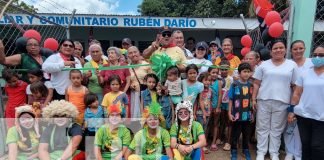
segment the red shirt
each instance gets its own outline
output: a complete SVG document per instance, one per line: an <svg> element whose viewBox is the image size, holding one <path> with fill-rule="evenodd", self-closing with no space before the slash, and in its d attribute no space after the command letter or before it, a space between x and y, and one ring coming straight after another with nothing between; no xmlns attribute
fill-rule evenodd
<svg viewBox="0 0 324 160"><path fill-rule="evenodd" d="M16 87L11 87L7 84L4 88L6 93L8 97L8 100L6 104L5 113L5 118L15 118L15 108L25 104L27 104L27 100L26 89L28 85L27 83L20 80L19 80ZM11 124L9 123L8 125L10 126Z"/></svg>
<svg viewBox="0 0 324 160"><path fill-rule="evenodd" d="M108 82L109 77L112 75L118 75L120 78L122 82L120 89L120 91L123 91L126 85L126 78L130 76L130 72L129 69L125 68L126 69L109 70L104 70L100 72L100 75L104 78L104 82L103 95L104 95L109 92L110 92L110 86ZM120 66L128 65L126 63L120 63ZM111 65L107 64L102 66L106 67L108 67Z"/></svg>

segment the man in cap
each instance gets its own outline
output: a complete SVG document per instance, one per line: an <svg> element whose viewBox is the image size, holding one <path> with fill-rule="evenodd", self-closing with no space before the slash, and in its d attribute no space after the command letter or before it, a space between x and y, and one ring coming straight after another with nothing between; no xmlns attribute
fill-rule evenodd
<svg viewBox="0 0 324 160"><path fill-rule="evenodd" d="M132 42L130 38L124 38L122 41L122 49L128 50L127 49L132 46Z"/></svg>
<svg viewBox="0 0 324 160"><path fill-rule="evenodd" d="M143 55L143 57L148 59L149 57L150 59L151 55L157 54L161 54L165 52L170 58L176 61L177 61L177 67L182 71L186 70L185 69L185 66L186 58L184 53L182 49L174 44L173 41L172 36L171 38L172 33L171 29L167 26L164 26L161 31L160 34L157 35L156 39L148 48L144 50Z"/></svg>

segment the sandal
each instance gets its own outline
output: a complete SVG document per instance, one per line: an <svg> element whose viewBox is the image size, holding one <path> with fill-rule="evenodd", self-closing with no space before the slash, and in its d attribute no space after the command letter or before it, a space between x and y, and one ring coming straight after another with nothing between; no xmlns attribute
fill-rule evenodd
<svg viewBox="0 0 324 160"><path fill-rule="evenodd" d="M216 145L221 145L225 143L219 139L216 140Z"/></svg>
<svg viewBox="0 0 324 160"><path fill-rule="evenodd" d="M217 145L216 144L212 144L210 148L211 151L217 151L218 149Z"/></svg>
<svg viewBox="0 0 324 160"><path fill-rule="evenodd" d="M225 143L225 147L224 145L223 150L228 151L232 150L231 149L231 145L229 143Z"/></svg>
<svg viewBox="0 0 324 160"><path fill-rule="evenodd" d="M205 154L208 154L209 152L209 150L205 147L203 147L203 150Z"/></svg>

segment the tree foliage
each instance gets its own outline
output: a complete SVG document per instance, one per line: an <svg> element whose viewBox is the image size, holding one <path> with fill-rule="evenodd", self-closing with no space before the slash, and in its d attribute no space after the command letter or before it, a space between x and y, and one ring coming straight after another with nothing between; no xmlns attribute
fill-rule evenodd
<svg viewBox="0 0 324 160"><path fill-rule="evenodd" d="M182 17L239 17L239 13L248 14L249 12L249 7L252 1L253 0L143 0L142 4L138 8L141 15L146 16L159 16Z"/></svg>
<svg viewBox="0 0 324 160"><path fill-rule="evenodd" d="M22 13L22 9L23 10L30 12L35 13L37 12L37 8L34 7L34 6L26 4L25 2L18 0L14 0L11 5L17 6L16 7L10 6L7 8L5 12L8 13ZM5 1L0 1L1 6L3 6L10 0L3 0ZM15 8L17 7L20 8L20 9Z"/></svg>

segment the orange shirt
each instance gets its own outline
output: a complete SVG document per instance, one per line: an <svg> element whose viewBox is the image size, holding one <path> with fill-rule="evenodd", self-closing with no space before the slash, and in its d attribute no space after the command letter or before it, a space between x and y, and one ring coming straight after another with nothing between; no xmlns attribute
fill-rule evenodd
<svg viewBox="0 0 324 160"><path fill-rule="evenodd" d="M229 60L230 66L230 68L237 68L241 62L239 58L236 56L235 56ZM221 57L217 57L214 63L215 65L219 66L219 65L221 61ZM228 74L231 76L233 75L234 71L234 69L230 69L232 70L229 70Z"/></svg>
<svg viewBox="0 0 324 160"><path fill-rule="evenodd" d="M72 86L69 86L67 91L68 97L69 98L68 101L72 103L72 104L76 106L76 107L79 112L79 114L76 120L77 123L81 125L82 125L83 122L85 109L86 107L84 103L84 97L86 93L86 87L83 86L83 89L80 91L76 92L72 90Z"/></svg>

